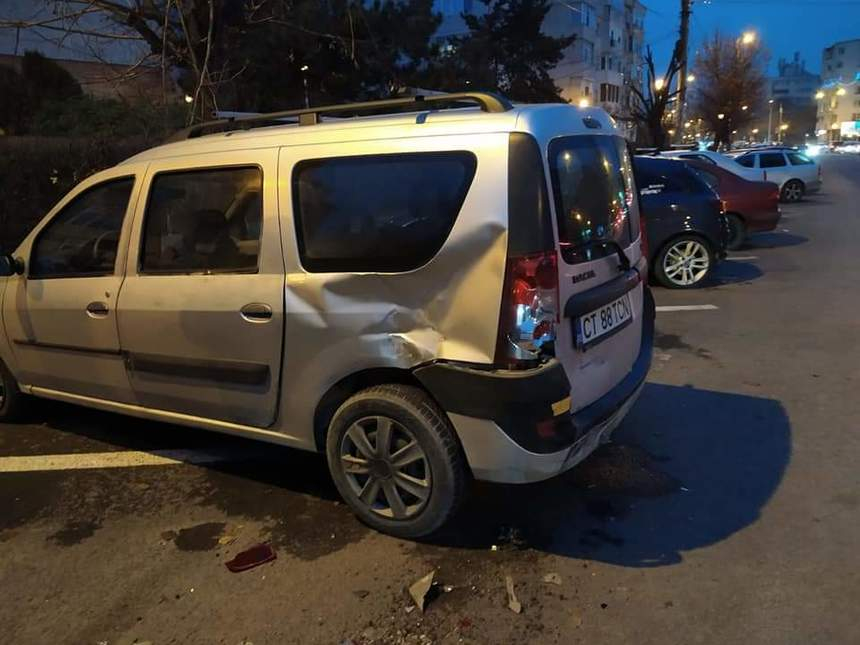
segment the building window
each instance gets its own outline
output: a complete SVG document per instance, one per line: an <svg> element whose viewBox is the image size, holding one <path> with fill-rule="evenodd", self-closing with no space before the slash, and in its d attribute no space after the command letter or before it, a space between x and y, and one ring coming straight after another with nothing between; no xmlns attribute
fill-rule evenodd
<svg viewBox="0 0 860 645"><path fill-rule="evenodd" d="M633 52L633 36L632 34L628 34L627 43L627 51L631 53Z"/></svg>
<svg viewBox="0 0 860 645"><path fill-rule="evenodd" d="M594 61L594 44L587 40L582 40L582 61L592 65Z"/></svg>
<svg viewBox="0 0 860 645"><path fill-rule="evenodd" d="M601 64L600 68L601 70L605 70L606 69L607 61L607 57L605 56L601 56Z"/></svg>
<svg viewBox="0 0 860 645"><path fill-rule="evenodd" d="M593 25L595 21L594 16L594 7L586 2L581 2L578 10L579 16L580 24L584 26L589 27Z"/></svg>

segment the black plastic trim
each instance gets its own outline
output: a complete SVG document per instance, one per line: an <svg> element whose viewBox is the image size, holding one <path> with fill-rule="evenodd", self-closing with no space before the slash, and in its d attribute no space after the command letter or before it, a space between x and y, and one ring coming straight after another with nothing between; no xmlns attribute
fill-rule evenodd
<svg viewBox="0 0 860 645"><path fill-rule="evenodd" d="M179 378L195 379L225 384L259 386L267 384L271 378L268 364L239 361L193 359L170 356L130 352L125 355L129 371L133 373L147 373Z"/></svg>
<svg viewBox="0 0 860 645"><path fill-rule="evenodd" d="M593 288L571 296L565 304L564 313L565 317L573 319L583 315L619 298L635 288L641 280L640 274L635 268L631 268L611 280Z"/></svg>

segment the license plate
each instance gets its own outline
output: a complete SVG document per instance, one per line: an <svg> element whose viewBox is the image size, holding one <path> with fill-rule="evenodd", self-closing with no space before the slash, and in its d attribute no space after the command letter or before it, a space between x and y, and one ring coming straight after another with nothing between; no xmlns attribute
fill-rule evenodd
<svg viewBox="0 0 860 645"><path fill-rule="evenodd" d="M575 331L577 346L584 349L597 343L623 328L632 322L632 312L629 293L580 317L575 320Z"/></svg>

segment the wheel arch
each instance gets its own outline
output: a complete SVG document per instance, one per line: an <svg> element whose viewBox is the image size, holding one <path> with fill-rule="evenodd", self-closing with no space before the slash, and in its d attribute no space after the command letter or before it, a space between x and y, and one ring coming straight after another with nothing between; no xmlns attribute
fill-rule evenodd
<svg viewBox="0 0 860 645"><path fill-rule="evenodd" d="M424 391L428 396L432 396L409 369L390 367L377 367L360 370L344 377L329 387L317 403L314 413L314 440L317 451L324 452L329 425L334 414L341 405L354 394L362 390L373 386L387 384L397 384L414 386Z"/></svg>

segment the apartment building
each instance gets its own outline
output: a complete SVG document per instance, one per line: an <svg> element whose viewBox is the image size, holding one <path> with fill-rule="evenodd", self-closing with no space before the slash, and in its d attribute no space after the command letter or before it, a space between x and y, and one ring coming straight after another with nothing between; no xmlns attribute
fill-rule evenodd
<svg viewBox="0 0 860 645"><path fill-rule="evenodd" d="M819 141L838 141L860 138L860 39L836 42L822 51L822 83L815 97L817 101L817 133Z"/></svg>
<svg viewBox="0 0 860 645"><path fill-rule="evenodd" d="M633 129L629 121L631 96L630 84L641 85L645 6L638 0L557 0L552 2L543 24L544 33L554 36L577 35L576 41L565 51L564 57L551 74L563 97L571 103L586 105L600 105L621 122L629 125L631 136ZM441 38L467 33L468 29L461 17L463 13L476 15L485 10L485 4L476 0L436 0L435 9L443 14L443 21L436 35Z"/></svg>

